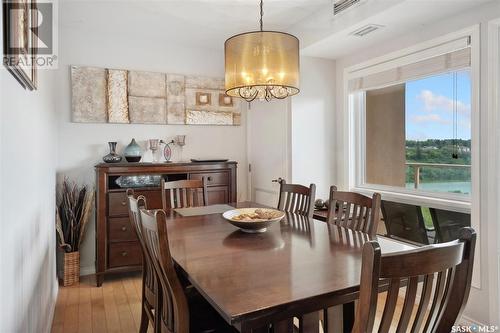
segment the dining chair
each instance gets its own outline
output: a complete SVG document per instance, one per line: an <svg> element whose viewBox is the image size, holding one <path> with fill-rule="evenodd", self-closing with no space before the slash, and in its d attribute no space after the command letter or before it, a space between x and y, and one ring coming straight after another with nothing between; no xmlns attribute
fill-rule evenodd
<svg viewBox="0 0 500 333"><path fill-rule="evenodd" d="M397 326L397 332L406 332L411 327L411 332L428 332L447 333L452 331L452 327L461 314L467 302L471 286L476 236L475 231L471 228L463 228L460 232L459 240L421 247L410 251L382 254L379 244L375 241L368 242L363 246L359 301L352 333L363 333L377 331L374 327L379 290L381 280L388 281L388 287L387 296L377 332L385 333ZM400 315L394 316L397 302L401 294L399 289L405 286L403 306ZM420 297L416 296L420 289ZM418 288L421 280L422 286Z"/></svg>
<svg viewBox="0 0 500 333"><path fill-rule="evenodd" d="M441 209L429 208L430 213L436 234L436 241L440 243L449 241L457 239L459 235L460 230L464 227L471 227L471 218L470 214L452 211L445 210Z"/></svg>
<svg viewBox="0 0 500 333"><path fill-rule="evenodd" d="M142 252L142 295L141 318L139 333L143 333L147 332L149 321L154 329L158 323L155 316L157 308L158 282L151 259L147 251L142 232L139 209L147 209L146 198L141 195L136 198L134 196L134 192L131 188L127 190L129 218L140 244Z"/></svg>
<svg viewBox="0 0 500 333"><path fill-rule="evenodd" d="M162 194L162 201L164 210L170 209L203 206L207 205L207 188L204 176L201 180L182 180L166 182L163 178L161 182Z"/></svg>
<svg viewBox="0 0 500 333"><path fill-rule="evenodd" d="M383 200L381 204L383 218L387 233L387 236L391 238L407 241L418 244L422 244L426 245L430 243L423 217L421 207L419 206L394 202Z"/></svg>
<svg viewBox="0 0 500 333"><path fill-rule="evenodd" d="M280 186L280 190L278 204L278 210L303 215L311 218L313 217L316 188L315 184L312 184L308 187L296 184L287 184L285 180L281 179L279 182Z"/></svg>
<svg viewBox="0 0 500 333"><path fill-rule="evenodd" d="M336 186L331 186L330 189L327 218L327 223L331 223L357 231L360 231L368 234L371 236L376 236L378 225L380 218L381 195L375 192L371 198L361 194L353 192L348 192L338 191Z"/></svg>
<svg viewBox="0 0 500 333"><path fill-rule="evenodd" d="M155 271L160 284L160 291L158 299L159 309L158 313L159 333L185 333L194 332L198 333L219 332L223 333L236 331L228 325L200 294L193 288L183 288L175 268L173 259L170 252L165 212L161 210L152 210L140 209L142 229L147 250L152 260Z"/></svg>

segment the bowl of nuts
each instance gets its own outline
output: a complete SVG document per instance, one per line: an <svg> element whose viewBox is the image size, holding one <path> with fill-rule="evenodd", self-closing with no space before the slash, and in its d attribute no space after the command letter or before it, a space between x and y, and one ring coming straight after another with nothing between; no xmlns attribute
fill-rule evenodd
<svg viewBox="0 0 500 333"><path fill-rule="evenodd" d="M256 233L265 232L270 225L283 219L285 213L276 209L260 208L243 208L227 211L222 214L227 221L241 230L248 233Z"/></svg>

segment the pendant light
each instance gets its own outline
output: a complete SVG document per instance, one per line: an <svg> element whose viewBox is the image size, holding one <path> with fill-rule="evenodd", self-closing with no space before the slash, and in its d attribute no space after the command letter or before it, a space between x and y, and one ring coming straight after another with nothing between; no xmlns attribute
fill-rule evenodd
<svg viewBox="0 0 500 333"><path fill-rule="evenodd" d="M240 97L249 102L257 99L269 101L274 98L281 99L297 94L299 90L299 42L298 38L288 33L263 30L263 1L260 0L260 30L239 34L229 38L225 42L225 84L226 94L233 97Z"/></svg>

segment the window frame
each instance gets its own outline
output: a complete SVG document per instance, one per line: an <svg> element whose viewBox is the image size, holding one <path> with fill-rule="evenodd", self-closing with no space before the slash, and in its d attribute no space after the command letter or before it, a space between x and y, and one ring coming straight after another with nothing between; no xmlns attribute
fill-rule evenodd
<svg viewBox="0 0 500 333"><path fill-rule="evenodd" d="M454 33L399 51L345 69L344 82L344 89L348 115L347 133L349 145L347 164L349 190L369 195L375 192L381 193L386 200L390 200L429 207L449 209L466 213L472 213L473 202L479 202L479 117L479 58L477 53L479 49L478 42L479 32L477 26ZM419 190L375 184L365 183L365 168L366 164L365 143L366 124L365 119L365 92L348 93L348 82L353 78L376 73L389 68L422 60L428 50L464 37L470 37L471 41L471 129L471 195L466 195L453 193Z"/></svg>

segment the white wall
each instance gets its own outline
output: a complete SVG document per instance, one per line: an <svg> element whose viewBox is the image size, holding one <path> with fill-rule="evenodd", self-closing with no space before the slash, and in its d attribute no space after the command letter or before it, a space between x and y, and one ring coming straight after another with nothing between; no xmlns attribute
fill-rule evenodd
<svg viewBox="0 0 500 333"><path fill-rule="evenodd" d="M335 153L336 158L333 178L334 182L346 188L348 184L348 175L345 165L348 147L345 138L346 130L344 121L347 111L344 102L344 82L343 77L344 69L358 63L432 39L477 24L481 24L481 146L482 150L481 155L481 188L485 188L494 183L496 175L488 171L488 164L491 151L488 151L488 134L485 125L488 107L487 56L487 33L486 24L489 20L500 17L500 2L493 2L436 24L423 27L419 30L401 37L360 50L353 54L337 60L336 74L337 78L336 94L335 131ZM473 288L470 297L465 313L467 317L478 322L486 324L499 324L498 275L498 263L493 244L496 244L497 216L491 213L490 205L495 205L494 197L481 196L481 216L480 227L482 236L481 243L477 246L481 252L481 289Z"/></svg>
<svg viewBox="0 0 500 333"><path fill-rule="evenodd" d="M56 247L54 222L55 202L55 166L57 154L55 106L54 99L54 80L55 76L53 71L39 71L39 89L34 92L25 91L2 65L0 71L0 229L0 268L0 332L49 332L57 291L55 260Z"/></svg>
<svg viewBox="0 0 500 333"><path fill-rule="evenodd" d="M117 141L120 153L133 137L146 149L146 139L157 138L170 139L179 134L186 134L186 143L182 155L183 159L206 157L228 158L239 162L238 177L238 200L245 200L247 191L246 186L246 118L242 116L242 126L195 126L173 125L91 124L71 123L71 103L69 65L85 65L124 69L130 69L223 77L224 73L223 44L219 52L185 47L164 38L162 31L150 31L129 35L104 31L98 32L85 26L87 19L79 16L78 6L60 2L60 16L66 22L77 22L69 24L63 24L60 30L60 56L59 61L57 106L60 150L57 169L59 177L65 176L90 184L94 184L94 165L102 161L101 157L108 153L107 141ZM94 273L95 248L94 235L94 222L89 227L83 246L81 256L82 275ZM182 27L179 27L179 41L182 40ZM119 17L111 17L109 24L113 24L113 19L119 20Z"/></svg>
<svg viewBox="0 0 500 333"><path fill-rule="evenodd" d="M334 139L333 121L335 102L335 61L303 56L300 60L300 93L292 98L291 106L292 122L292 179L293 183L306 184L315 183L317 187L316 198L328 199L329 187L332 183L332 174L334 158L332 146Z"/></svg>

